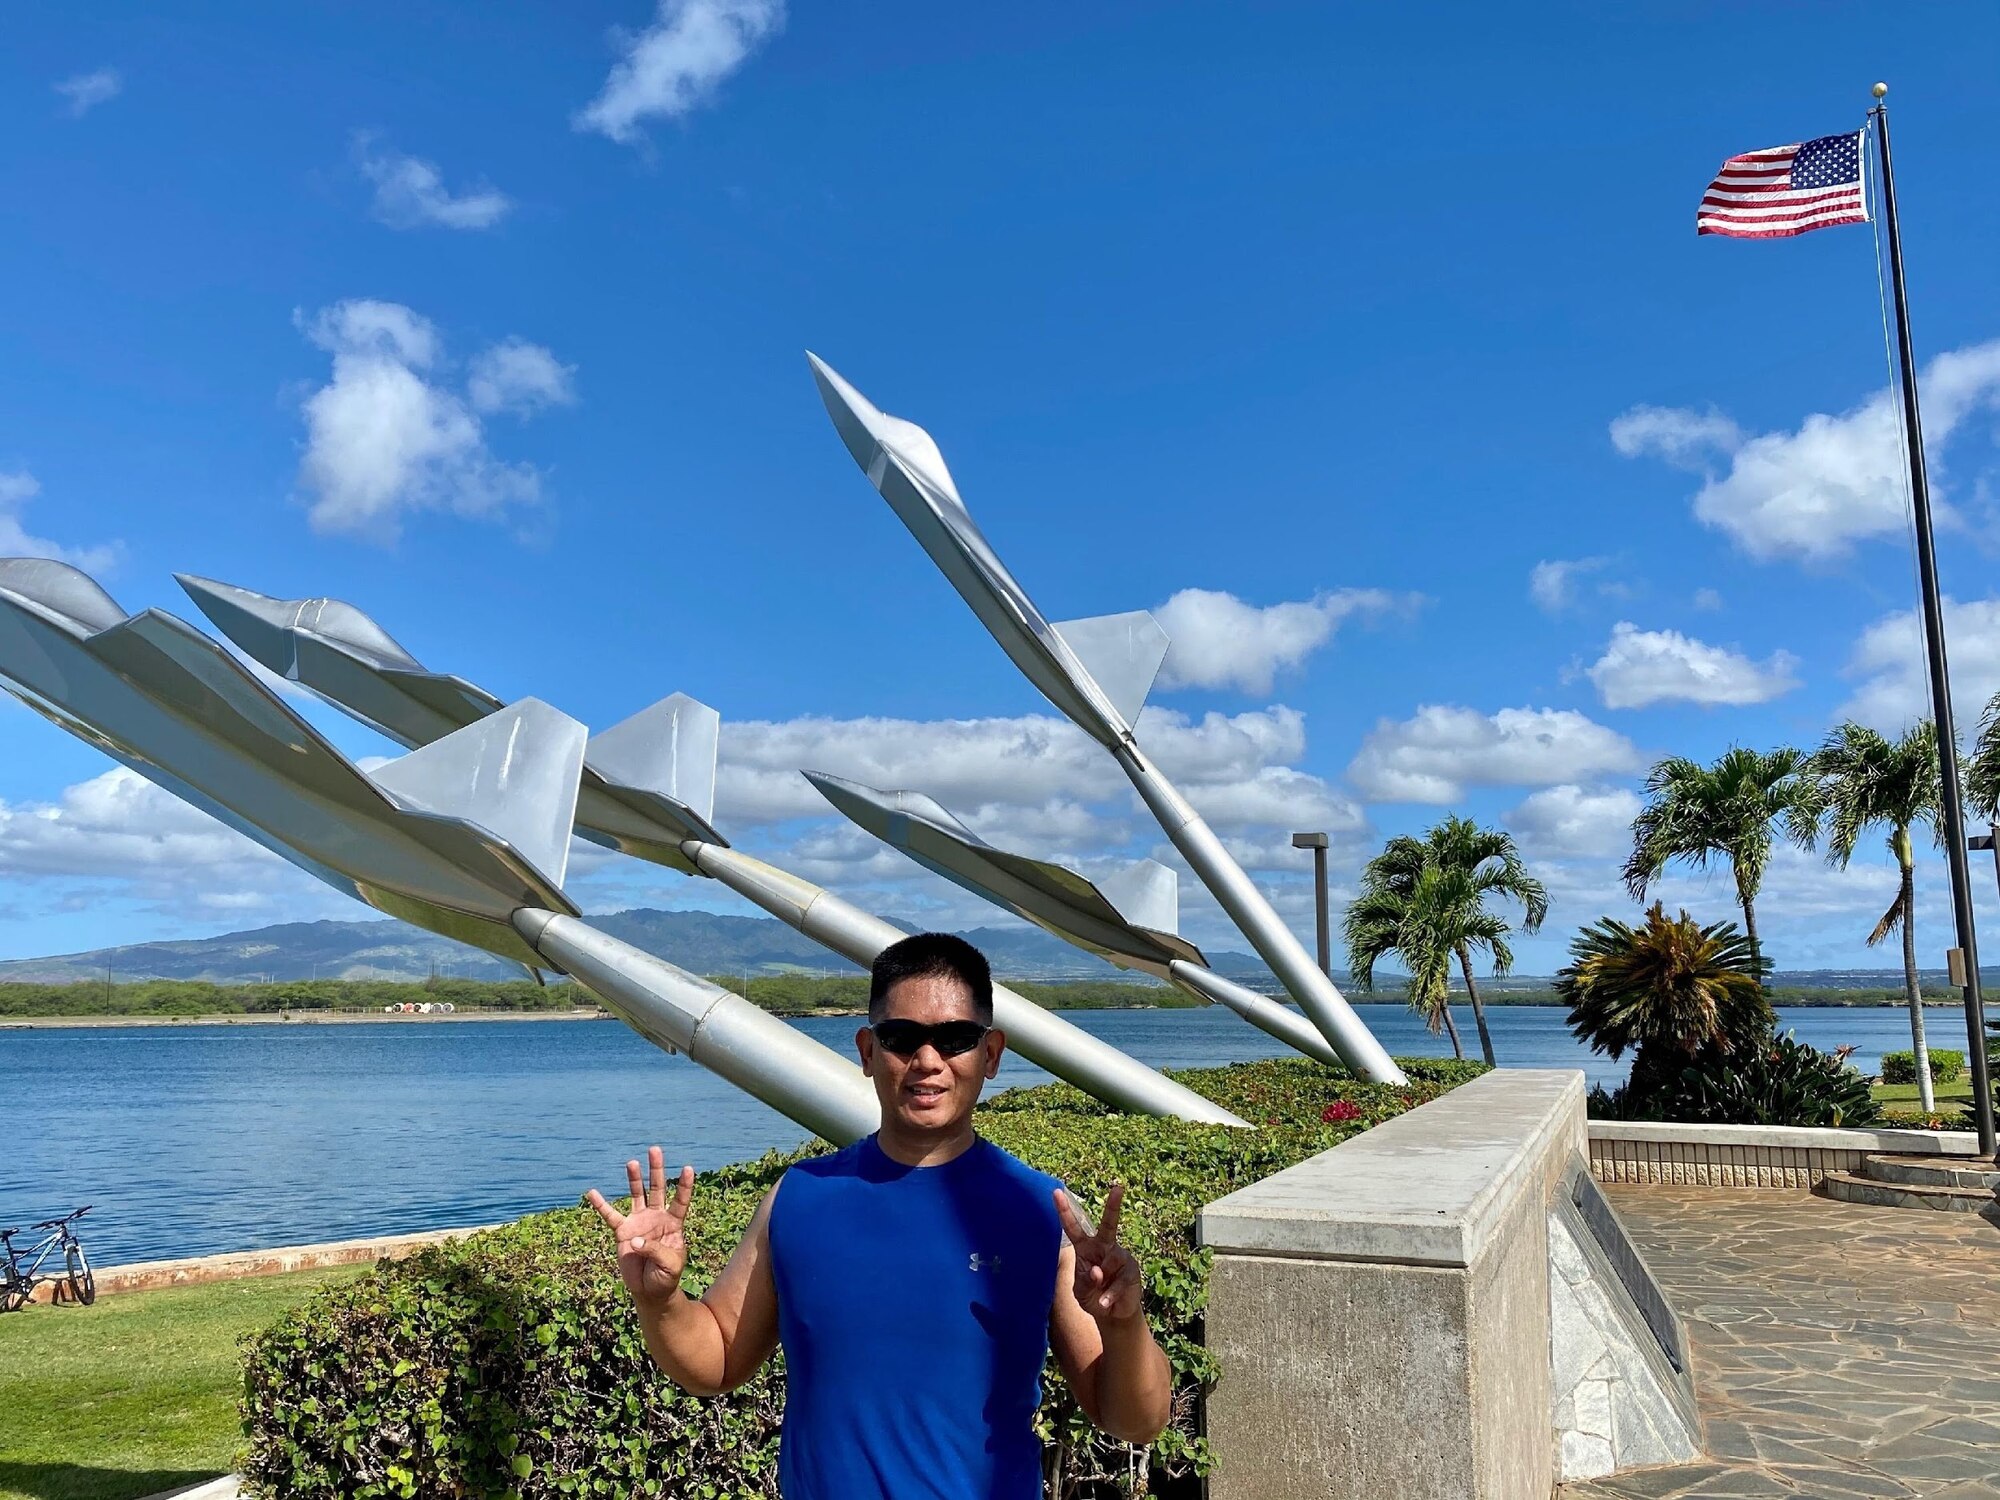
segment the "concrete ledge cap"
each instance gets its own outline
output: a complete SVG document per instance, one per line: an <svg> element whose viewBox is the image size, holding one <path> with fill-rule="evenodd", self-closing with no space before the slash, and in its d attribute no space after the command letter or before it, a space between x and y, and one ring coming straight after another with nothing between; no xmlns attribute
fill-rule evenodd
<svg viewBox="0 0 2000 1500"><path fill-rule="evenodd" d="M1977 1135L1968 1131L1937 1132L1907 1129L1846 1129L1655 1122L1591 1121L1588 1128L1591 1141L1633 1141L1691 1145L1757 1147L1770 1149L1851 1151L1919 1155L1978 1155Z"/></svg>
<svg viewBox="0 0 2000 1500"><path fill-rule="evenodd" d="M1582 1119L1584 1085L1581 1071L1496 1070L1318 1155L1208 1204L1199 1216L1200 1243L1221 1253L1470 1267L1519 1192L1544 1181L1547 1156Z"/></svg>

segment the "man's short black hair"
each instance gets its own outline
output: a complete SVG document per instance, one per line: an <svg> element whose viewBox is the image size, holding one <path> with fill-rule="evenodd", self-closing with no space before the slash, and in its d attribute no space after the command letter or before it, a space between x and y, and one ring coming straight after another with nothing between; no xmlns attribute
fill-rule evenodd
<svg viewBox="0 0 2000 1500"><path fill-rule="evenodd" d="M986 1026L993 1023L993 987L989 963L977 948L956 935L932 932L913 935L895 942L881 952L872 963L869 1008L870 1022L880 1019L892 986L906 979L948 977L957 979L971 995L975 1019Z"/></svg>

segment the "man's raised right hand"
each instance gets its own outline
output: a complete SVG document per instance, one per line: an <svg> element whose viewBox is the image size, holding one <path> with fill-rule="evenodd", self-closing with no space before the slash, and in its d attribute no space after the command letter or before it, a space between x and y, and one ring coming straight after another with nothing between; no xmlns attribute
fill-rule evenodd
<svg viewBox="0 0 2000 1500"><path fill-rule="evenodd" d="M677 1293L688 1255L684 1228L695 1179L693 1166L682 1167L671 1203L667 1201L662 1148L650 1147L644 1182L636 1159L626 1163L632 1203L630 1212L621 1214L594 1188L586 1194L586 1200L614 1231L619 1274L632 1297L643 1308L660 1306Z"/></svg>

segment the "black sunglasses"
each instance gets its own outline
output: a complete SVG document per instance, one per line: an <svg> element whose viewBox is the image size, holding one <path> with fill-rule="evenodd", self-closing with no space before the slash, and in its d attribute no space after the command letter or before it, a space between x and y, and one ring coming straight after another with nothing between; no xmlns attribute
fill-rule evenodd
<svg viewBox="0 0 2000 1500"><path fill-rule="evenodd" d="M900 1057L911 1057L929 1043L941 1056L950 1057L961 1055L978 1047L991 1027L972 1021L956 1020L933 1025L902 1019L886 1019L871 1024L869 1028L884 1049Z"/></svg>

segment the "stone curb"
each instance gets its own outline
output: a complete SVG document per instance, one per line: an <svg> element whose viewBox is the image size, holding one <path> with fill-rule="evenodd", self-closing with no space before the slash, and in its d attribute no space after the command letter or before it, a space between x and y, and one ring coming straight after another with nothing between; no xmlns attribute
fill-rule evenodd
<svg viewBox="0 0 2000 1500"><path fill-rule="evenodd" d="M103 1267L95 1270L96 1290L102 1296L373 1262L383 1258L398 1259L426 1246L466 1236L494 1226L486 1225L368 1238ZM35 1301L52 1303L60 1283L44 1283L36 1287Z"/></svg>
<svg viewBox="0 0 2000 1500"><path fill-rule="evenodd" d="M1592 1120L1587 1127L1591 1140L1623 1140L1711 1146L1741 1146L1803 1150L1835 1150L1914 1155L1977 1156L1977 1136L1971 1131L1925 1131L1906 1129L1845 1129Z"/></svg>
<svg viewBox="0 0 2000 1500"><path fill-rule="evenodd" d="M241 1477L234 1474L227 1474L214 1479L199 1482L193 1485L160 1492L143 1498L143 1500L237 1500L241 1487Z"/></svg>

